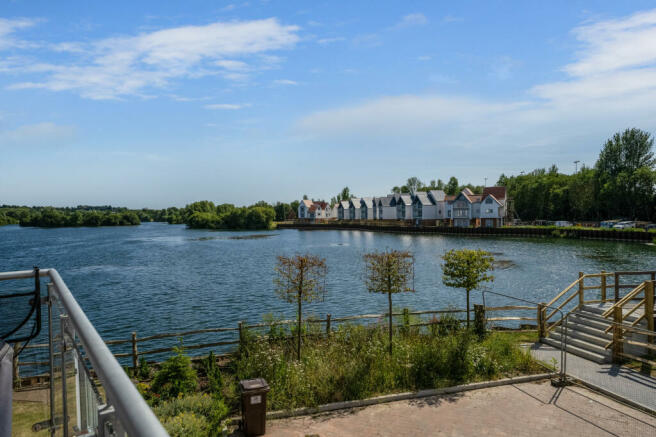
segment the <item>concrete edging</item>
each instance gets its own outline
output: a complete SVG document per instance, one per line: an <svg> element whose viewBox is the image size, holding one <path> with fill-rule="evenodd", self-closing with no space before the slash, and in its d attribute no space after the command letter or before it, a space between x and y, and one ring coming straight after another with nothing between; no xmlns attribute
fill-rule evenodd
<svg viewBox="0 0 656 437"><path fill-rule="evenodd" d="M542 374L528 375L501 379L492 381L488 381L473 383L438 389L430 389L413 392L406 392L381 396L365 399L332 403L314 407L299 408L289 411L284 410L268 412L265 417L270 420L323 413L337 410L355 408L368 406L404 400L443 395L499 386L536 381L550 378L557 374L551 373L540 373Z"/></svg>

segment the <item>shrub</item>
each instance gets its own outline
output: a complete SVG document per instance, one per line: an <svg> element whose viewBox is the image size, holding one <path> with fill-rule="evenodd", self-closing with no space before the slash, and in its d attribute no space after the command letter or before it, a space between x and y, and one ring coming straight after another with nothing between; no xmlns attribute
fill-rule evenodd
<svg viewBox="0 0 656 437"><path fill-rule="evenodd" d="M191 393L197 388L197 376L196 372L191 365L191 359L185 355L182 347L174 348L176 354L167 359L162 365L160 370L156 374L152 384L152 391L156 394L163 400L165 400L177 397L181 394Z"/></svg>

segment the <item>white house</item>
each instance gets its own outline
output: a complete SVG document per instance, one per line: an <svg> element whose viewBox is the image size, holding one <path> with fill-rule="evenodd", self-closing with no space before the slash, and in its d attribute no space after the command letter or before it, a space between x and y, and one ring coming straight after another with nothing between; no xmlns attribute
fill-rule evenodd
<svg viewBox="0 0 656 437"><path fill-rule="evenodd" d="M447 201L447 197L444 191L440 190L431 190L426 193L434 206L435 216L435 220L443 220L447 218L447 212L448 206Z"/></svg>
<svg viewBox="0 0 656 437"><path fill-rule="evenodd" d="M396 210L397 214L396 216L397 220L412 220L412 198L410 194L400 194L396 200Z"/></svg>
<svg viewBox="0 0 656 437"><path fill-rule="evenodd" d="M480 195L474 194L467 188L457 195L454 200L448 202L449 207L447 211L448 218L452 219L453 226L464 227L475 226L492 227L503 226L505 215L506 192L505 187L486 187Z"/></svg>
<svg viewBox="0 0 656 437"><path fill-rule="evenodd" d="M338 203L337 208L337 219L340 220L347 220L349 217L349 201L345 200L343 200Z"/></svg>
<svg viewBox="0 0 656 437"><path fill-rule="evenodd" d="M363 220L370 220L375 219L374 212L373 198L369 197L364 197L360 199L360 214L359 218Z"/></svg>
<svg viewBox="0 0 656 437"><path fill-rule="evenodd" d="M348 218L349 220L353 220L360 219L360 205L361 199L359 198L353 198L349 200L348 214Z"/></svg>
<svg viewBox="0 0 656 437"><path fill-rule="evenodd" d="M436 211L435 206L432 201L429 197L427 192L419 191L414 195L412 205L412 218L415 223L419 224L423 221L434 221L436 218Z"/></svg>
<svg viewBox="0 0 656 437"><path fill-rule="evenodd" d="M297 212L297 217L300 219L310 219L310 210L313 205L313 201L306 199L304 199L300 201Z"/></svg>
<svg viewBox="0 0 656 437"><path fill-rule="evenodd" d="M377 216L379 220L395 220L397 216L396 215L396 201L397 195L391 194L386 196L377 198L378 213Z"/></svg>

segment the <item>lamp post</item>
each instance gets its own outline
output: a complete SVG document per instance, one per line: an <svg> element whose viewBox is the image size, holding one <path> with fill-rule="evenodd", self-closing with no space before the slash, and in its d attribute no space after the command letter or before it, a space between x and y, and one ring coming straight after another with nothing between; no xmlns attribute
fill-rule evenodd
<svg viewBox="0 0 656 437"><path fill-rule="evenodd" d="M576 160L574 161L575 167L575 173L579 172L578 171L578 164L580 161L581 160Z"/></svg>

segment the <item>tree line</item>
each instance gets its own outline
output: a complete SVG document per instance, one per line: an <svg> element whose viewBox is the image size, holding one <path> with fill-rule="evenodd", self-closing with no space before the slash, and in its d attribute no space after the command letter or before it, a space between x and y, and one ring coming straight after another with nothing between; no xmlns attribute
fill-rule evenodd
<svg viewBox="0 0 656 437"><path fill-rule="evenodd" d="M224 204L216 205L210 201L199 201L188 205L181 211L179 219L190 228L201 229L270 229L276 216L276 210L270 205L263 201L258 202L250 206L244 207L237 207L231 204Z"/></svg>

